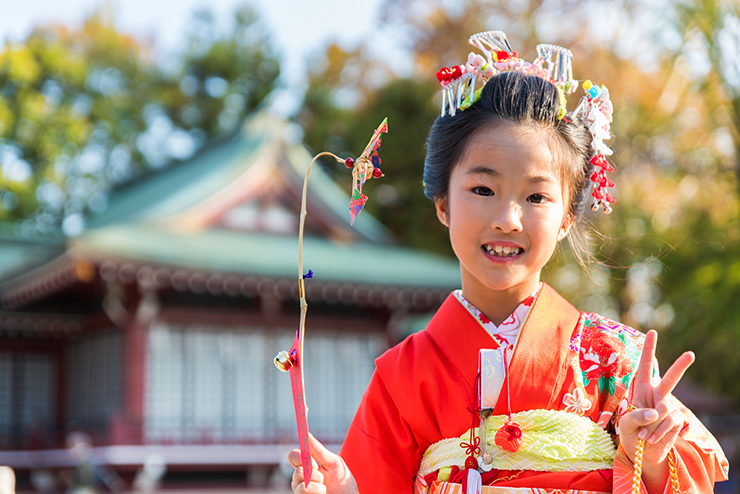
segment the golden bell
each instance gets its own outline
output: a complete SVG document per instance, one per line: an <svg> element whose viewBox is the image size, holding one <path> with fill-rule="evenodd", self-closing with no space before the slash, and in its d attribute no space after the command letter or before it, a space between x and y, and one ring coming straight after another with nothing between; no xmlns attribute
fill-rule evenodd
<svg viewBox="0 0 740 494"><path fill-rule="evenodd" d="M287 372L291 368L293 367L294 363L294 359L290 356L288 352L284 351L280 351L274 359L275 366L283 372Z"/></svg>

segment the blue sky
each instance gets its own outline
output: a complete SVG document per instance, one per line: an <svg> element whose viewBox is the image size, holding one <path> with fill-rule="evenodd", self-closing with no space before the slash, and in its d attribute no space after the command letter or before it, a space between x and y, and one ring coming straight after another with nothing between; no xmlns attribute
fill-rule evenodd
<svg viewBox="0 0 740 494"><path fill-rule="evenodd" d="M247 3L253 5L264 20L281 55L284 89L277 94L275 107L279 113L287 113L296 102L296 95L301 93L305 70L305 62L308 56L319 52L331 41L338 41L344 46L355 46L362 38L376 45L375 54L401 73L406 62L404 52L395 38L378 29L379 10L385 0L251 0ZM114 12L115 25L118 29L142 38L154 39L156 49L161 52L175 49L183 39L185 28L192 12L199 7L207 6L216 13L220 21L227 22L236 6L245 2L237 0L116 0L25 0L18 2L4 2L0 23L0 40L22 41L34 25L55 22L75 26L97 9L106 6Z"/></svg>

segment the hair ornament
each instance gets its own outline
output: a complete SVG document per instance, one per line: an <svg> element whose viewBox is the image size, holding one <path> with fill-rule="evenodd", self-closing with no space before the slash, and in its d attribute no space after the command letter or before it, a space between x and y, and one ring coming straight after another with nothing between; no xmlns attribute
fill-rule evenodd
<svg viewBox="0 0 740 494"><path fill-rule="evenodd" d="M590 161L596 170L591 173L590 179L593 183L593 190L591 195L595 199L591 210L598 211L602 206L606 215L612 212L611 206L615 201L614 197L606 190L615 185L605 174L614 170L613 166L607 161L606 157L614 153L603 141L611 138L610 127L613 117L613 106L609 96L609 91L605 86L599 87L592 84L590 80L586 80L582 85L587 94L583 99L574 113L582 112L586 124L592 136L592 147L596 153Z"/></svg>
<svg viewBox="0 0 740 494"><path fill-rule="evenodd" d="M463 112L478 100L484 85L494 76L503 72L514 71L542 78L555 86L559 93L560 108L558 119L570 123L573 119L568 117L566 95L574 92L579 85L577 80L573 79L572 68L573 53L568 49L552 44L537 44L537 58L532 62L523 61L512 49L503 31L487 31L471 35L468 42L484 54L469 53L467 62L463 65L442 68L436 75L442 87L442 105L441 116L454 116L458 110ZM583 84L585 94L572 116L581 116L592 136L592 144L595 154L590 161L593 167L589 177L594 186L591 196L595 199L591 209L596 211L602 207L607 215L616 199L606 190L614 185L605 173L615 171L605 158L614 152L603 142L611 138L610 125L612 121L613 108L607 87L597 86L586 80Z"/></svg>

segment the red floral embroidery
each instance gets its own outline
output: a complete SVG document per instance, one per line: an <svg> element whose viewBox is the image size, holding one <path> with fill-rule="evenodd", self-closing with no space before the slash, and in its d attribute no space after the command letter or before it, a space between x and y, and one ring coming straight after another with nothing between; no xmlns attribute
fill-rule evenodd
<svg viewBox="0 0 740 494"><path fill-rule="evenodd" d="M534 296L531 296L529 297L523 301L523 305L527 306L531 306L534 301Z"/></svg>
<svg viewBox="0 0 740 494"><path fill-rule="evenodd" d="M480 321L484 324L487 324L491 322L483 313L480 313L479 316Z"/></svg>
<svg viewBox="0 0 740 494"><path fill-rule="evenodd" d="M610 395L614 395L622 378L633 371L630 359L626 354L624 345L617 336L594 325L584 327L583 338L581 344L581 354L580 365L585 381L598 383L599 392L608 391Z"/></svg>

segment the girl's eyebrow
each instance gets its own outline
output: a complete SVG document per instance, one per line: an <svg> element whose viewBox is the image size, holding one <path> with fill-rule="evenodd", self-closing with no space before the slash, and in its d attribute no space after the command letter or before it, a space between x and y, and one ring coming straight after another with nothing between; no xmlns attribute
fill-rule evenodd
<svg viewBox="0 0 740 494"><path fill-rule="evenodd" d="M488 175L496 177L500 176L500 174L497 170L481 165L468 170L466 174L470 175L474 175L479 174Z"/></svg>
<svg viewBox="0 0 740 494"><path fill-rule="evenodd" d="M500 177L501 175L498 171L492 168L482 165L469 169L466 173L466 175L486 175L494 177ZM532 183L556 183L556 180L552 176L548 175L533 175L535 176L522 177L525 181Z"/></svg>

